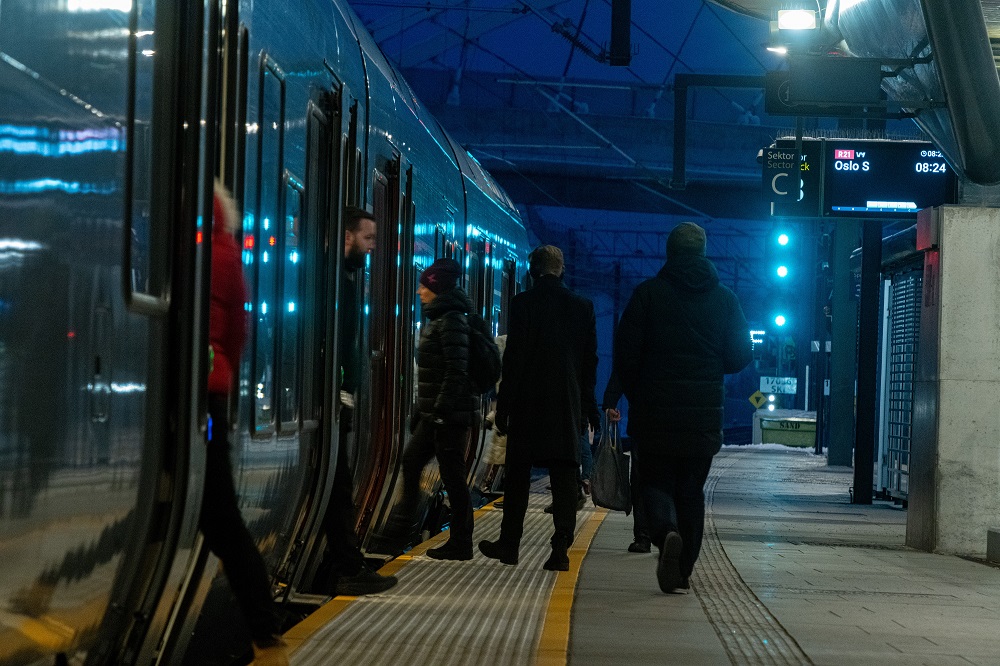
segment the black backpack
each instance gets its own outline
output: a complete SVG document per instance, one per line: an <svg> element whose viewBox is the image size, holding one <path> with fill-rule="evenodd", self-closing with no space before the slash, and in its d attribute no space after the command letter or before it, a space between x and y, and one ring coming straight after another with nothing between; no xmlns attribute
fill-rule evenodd
<svg viewBox="0 0 1000 666"><path fill-rule="evenodd" d="M478 313L468 313L467 318L469 329L469 348L468 375L473 388L478 394L484 394L493 389L501 374L502 364L500 351L494 340L488 325Z"/></svg>

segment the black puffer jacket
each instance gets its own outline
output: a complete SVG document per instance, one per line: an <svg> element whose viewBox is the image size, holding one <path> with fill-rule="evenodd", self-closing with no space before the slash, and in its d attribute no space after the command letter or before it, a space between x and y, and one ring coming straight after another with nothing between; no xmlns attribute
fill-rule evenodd
<svg viewBox="0 0 1000 666"><path fill-rule="evenodd" d="M687 255L670 259L655 277L640 284L635 290L622 316L614 340L614 372L620 380L629 404L629 434L642 439L661 441L672 455L712 455L718 452L722 439L725 374L739 372L753 359L749 328L737 298L731 290L720 284L713 264L703 257ZM684 438L671 435L688 434Z"/></svg>
<svg viewBox="0 0 1000 666"><path fill-rule="evenodd" d="M420 418L442 423L461 425L471 425L480 407L480 397L472 387L467 374L469 350L469 331L466 313L473 309L470 299L460 287L437 295L433 301L422 308L429 320L423 328L417 353L418 379L417 411Z"/></svg>

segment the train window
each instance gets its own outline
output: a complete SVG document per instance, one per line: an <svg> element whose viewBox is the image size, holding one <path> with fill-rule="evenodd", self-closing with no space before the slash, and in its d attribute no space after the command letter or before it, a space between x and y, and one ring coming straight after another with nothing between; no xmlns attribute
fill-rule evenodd
<svg viewBox="0 0 1000 666"><path fill-rule="evenodd" d="M361 152L358 146L359 105L357 100L353 100L349 108L347 143L346 147L344 180L345 198L346 205L359 206L360 194Z"/></svg>
<svg viewBox="0 0 1000 666"><path fill-rule="evenodd" d="M434 229L434 258L436 259L445 256L444 252L445 248L445 234L444 230L440 225L436 225Z"/></svg>
<svg viewBox="0 0 1000 666"><path fill-rule="evenodd" d="M234 151L232 155L232 165L233 173L232 180L234 192L243 192L245 185L245 166L247 158L247 113L249 53L248 44L249 38L247 26L240 24L237 51L236 92L234 106L235 127L233 128L234 146ZM244 202L244 208L248 203Z"/></svg>
<svg viewBox="0 0 1000 666"><path fill-rule="evenodd" d="M299 242L302 237L302 221L304 190L302 183L286 172L285 179L285 207L283 223L282 257L283 270L282 281L283 298L281 302L281 370L279 376L281 385L280 400L280 416L282 424L291 424L293 430L298 422L298 388L300 380L301 295L302 272L300 268L302 261L302 249Z"/></svg>
<svg viewBox="0 0 1000 666"><path fill-rule="evenodd" d="M254 368L254 433L261 434L272 431L275 421L274 400L276 344L280 319L281 302L278 298L278 275L280 268L279 242L282 235L282 225L279 210L280 185L282 180L282 145L284 85L282 73L265 55L262 76L258 137L258 185L256 246L257 252L257 274L254 316L255 333Z"/></svg>
<svg viewBox="0 0 1000 666"><path fill-rule="evenodd" d="M129 59L132 71L128 94L128 102L130 109L126 140L130 168L126 169L126 231L123 261L126 295L159 294L162 285L152 284L158 271L153 265L155 256L165 254L152 252L153 247L167 248L165 237L155 242L150 235L158 230L151 224L152 210L152 184L158 162L152 158L154 150L153 127L154 114L162 113L164 109L156 109L153 83L154 75L154 59L140 56L143 51L155 49L154 28L155 10L138 3L133 9L131 18L136 28L130 32L135 37L129 41ZM160 235L168 233L163 228ZM168 174L157 174L165 178Z"/></svg>
<svg viewBox="0 0 1000 666"><path fill-rule="evenodd" d="M511 260L504 261L501 283L501 300L497 325L498 327L498 334L503 335L507 333L510 308L510 301L517 292L516 261Z"/></svg>

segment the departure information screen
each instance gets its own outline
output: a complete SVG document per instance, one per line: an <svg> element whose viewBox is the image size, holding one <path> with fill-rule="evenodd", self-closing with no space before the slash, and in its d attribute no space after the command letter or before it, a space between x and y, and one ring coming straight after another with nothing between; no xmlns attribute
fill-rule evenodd
<svg viewBox="0 0 1000 666"><path fill-rule="evenodd" d="M920 209L954 202L956 179L941 153L929 142L866 141L826 140L824 154L824 181L823 214L831 216L882 217L893 218L915 216Z"/></svg>

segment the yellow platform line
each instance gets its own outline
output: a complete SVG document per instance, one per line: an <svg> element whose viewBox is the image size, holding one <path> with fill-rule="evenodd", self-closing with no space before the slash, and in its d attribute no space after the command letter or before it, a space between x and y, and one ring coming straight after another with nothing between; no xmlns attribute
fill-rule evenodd
<svg viewBox="0 0 1000 666"><path fill-rule="evenodd" d="M353 596L338 596L333 598L300 622L289 629L283 636L286 643L293 654L318 631L330 622L359 597ZM429 549L443 543L449 537L449 531L444 531L419 544L406 553L395 558L381 567L378 573L382 575L395 575L410 561L415 557L422 555ZM493 501L474 512L474 520L478 520L488 512L494 510Z"/></svg>
<svg viewBox="0 0 1000 666"><path fill-rule="evenodd" d="M558 572L545 614L535 662L536 666L566 666L568 659L568 651L573 601L583 560L599 527L608 513L607 509L597 508L578 534L568 552L570 563L569 571Z"/></svg>

